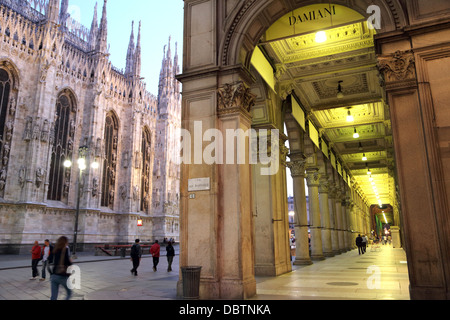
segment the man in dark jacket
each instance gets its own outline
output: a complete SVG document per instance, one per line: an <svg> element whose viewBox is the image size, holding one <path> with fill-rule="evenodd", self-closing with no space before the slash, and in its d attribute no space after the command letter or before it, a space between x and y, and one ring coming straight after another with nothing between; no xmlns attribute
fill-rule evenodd
<svg viewBox="0 0 450 320"><path fill-rule="evenodd" d="M363 240L361 236L362 235L358 235L358 237L356 239L356 244L358 248L359 255L364 254L364 251L362 246L363 244Z"/></svg>
<svg viewBox="0 0 450 320"><path fill-rule="evenodd" d="M173 271L172 270L171 266L173 261L173 257L175 256L175 251L171 241L170 240L166 248L167 254L168 267L167 271L169 272Z"/></svg>
<svg viewBox="0 0 450 320"><path fill-rule="evenodd" d="M137 238L131 249L131 258L133 265L133 269L131 269L131 273L135 275L135 276L139 275L137 273L138 266L139 267L142 255L142 250L139 243L141 241L138 239Z"/></svg>

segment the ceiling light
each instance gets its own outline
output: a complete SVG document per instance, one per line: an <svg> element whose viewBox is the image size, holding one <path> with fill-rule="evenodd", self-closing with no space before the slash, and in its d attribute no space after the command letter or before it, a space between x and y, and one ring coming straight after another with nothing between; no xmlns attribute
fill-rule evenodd
<svg viewBox="0 0 450 320"><path fill-rule="evenodd" d="M325 31L321 31L316 33L315 41L318 43L322 43L326 41L327 41L327 36Z"/></svg>
<svg viewBox="0 0 450 320"><path fill-rule="evenodd" d="M352 115L350 110L348 111L347 122L354 122L354 117Z"/></svg>
<svg viewBox="0 0 450 320"><path fill-rule="evenodd" d="M360 137L359 133L358 133L356 128L355 127L354 132L353 138L358 139Z"/></svg>
<svg viewBox="0 0 450 320"><path fill-rule="evenodd" d="M369 175L373 174L372 173L369 168L367 174Z"/></svg>
<svg viewBox="0 0 450 320"><path fill-rule="evenodd" d="M344 98L344 95L342 91L342 87L341 83L343 83L343 81L339 81L338 84L338 91L337 98L340 99Z"/></svg>
<svg viewBox="0 0 450 320"><path fill-rule="evenodd" d="M362 161L368 161L368 159L364 153L363 156Z"/></svg>

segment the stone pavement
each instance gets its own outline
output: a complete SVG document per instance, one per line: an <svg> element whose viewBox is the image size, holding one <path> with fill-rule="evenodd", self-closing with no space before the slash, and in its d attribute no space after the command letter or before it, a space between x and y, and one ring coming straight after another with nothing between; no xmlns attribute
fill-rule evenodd
<svg viewBox="0 0 450 320"><path fill-rule="evenodd" d="M293 272L279 277L256 277L258 295L249 300L264 300L269 301L286 300L409 300L409 280L406 255L403 249L394 249L390 246L381 246L380 250L373 251L370 247L365 255L358 255L358 251L354 250L316 263L310 266L294 267ZM75 263L81 269L81 290L74 290L73 300L117 301L122 300L177 300L176 289L179 276L178 251L173 264L173 272L167 272L167 261L165 256L161 257L157 272L152 271L152 258L147 256L142 259L138 277L131 276L131 262L129 258L98 257L82 255ZM50 300L50 281L29 280L31 273L31 262L28 257L0 256L0 300ZM60 294L60 300L66 296L63 289Z"/></svg>
<svg viewBox="0 0 450 320"><path fill-rule="evenodd" d="M179 275L179 261L177 252L172 265L173 272L167 272L167 263L166 256L161 256L157 272L152 271L153 263L152 258L148 255L143 256L137 277L131 275L132 264L129 258L95 256L88 254L80 254L73 264L80 268L81 289L74 289L72 300L159 300L176 299L176 288ZM49 275L46 281L31 280L31 258L27 256L0 256L0 300L49 300L51 295ZM65 290L60 288L59 299L65 299ZM37 269L41 272L41 263Z"/></svg>

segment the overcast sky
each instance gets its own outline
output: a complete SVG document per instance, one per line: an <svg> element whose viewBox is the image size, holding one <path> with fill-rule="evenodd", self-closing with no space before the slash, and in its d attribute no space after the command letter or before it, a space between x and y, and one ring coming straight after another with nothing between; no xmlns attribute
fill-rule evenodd
<svg viewBox="0 0 450 320"><path fill-rule="evenodd" d="M181 71L182 55L183 27L183 12L184 0L108 0L107 6L108 20L108 42L110 46L111 62L117 69L125 69L126 57L131 31L131 26L133 19L135 23L135 43L137 37L139 21L142 21L142 74L147 84L147 90L156 96L158 90L159 72L160 72L164 46L168 44L170 35L172 39L172 55L174 55L175 47L175 42L178 42L178 52ZM78 21L86 27L90 28L92 22L95 3L98 2L98 22L100 22L104 0L69 0L69 12L74 19Z"/></svg>

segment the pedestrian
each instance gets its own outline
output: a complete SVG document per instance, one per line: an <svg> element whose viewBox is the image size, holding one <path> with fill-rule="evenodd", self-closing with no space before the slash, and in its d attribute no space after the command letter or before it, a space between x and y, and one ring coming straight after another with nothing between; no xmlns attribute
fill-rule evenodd
<svg viewBox="0 0 450 320"><path fill-rule="evenodd" d="M72 290L68 287L68 282L70 275L68 273L68 269L72 264L69 254L69 250L67 249L68 243L68 238L63 236L59 238L55 246L54 251L54 264L53 273L51 276L51 300L58 300L59 286L61 285L65 288L67 295L65 300L70 300L72 294Z"/></svg>
<svg viewBox="0 0 450 320"><path fill-rule="evenodd" d="M166 246L167 255L168 267L167 271L170 272L172 271L172 268L171 268L173 261L173 259L175 255L175 251L171 241L169 241L167 247Z"/></svg>
<svg viewBox="0 0 450 320"><path fill-rule="evenodd" d="M139 239L136 239L134 244L132 245L131 250L131 259L133 266L130 273L136 276L138 275L137 272L138 267L139 267L142 255L142 250L140 244L139 245L140 241Z"/></svg>
<svg viewBox="0 0 450 320"><path fill-rule="evenodd" d="M39 263L42 259L42 250L40 246L38 241L35 241L34 245L31 251L30 251L32 255L32 278L31 276L30 280L36 280L39 275L38 266Z"/></svg>
<svg viewBox="0 0 450 320"><path fill-rule="evenodd" d="M44 246L42 249L42 270L41 272L42 276L40 280L41 281L45 281L46 279L46 272L47 270L50 271L49 267L51 250L51 246L49 241L48 239L44 241Z"/></svg>
<svg viewBox="0 0 450 320"><path fill-rule="evenodd" d="M158 240L155 240L155 242L150 249L150 254L152 255L153 259L153 271L157 272L157 265L159 264L160 252L160 245L158 244Z"/></svg>
<svg viewBox="0 0 450 320"><path fill-rule="evenodd" d="M362 239L361 235L358 235L357 239L356 237L356 244L358 248L359 255L364 254L364 251L362 249L362 243L363 239Z"/></svg>
<svg viewBox="0 0 450 320"><path fill-rule="evenodd" d="M368 244L368 240L366 236L367 235L363 235L362 238L362 243L363 253L366 253L367 245Z"/></svg>

